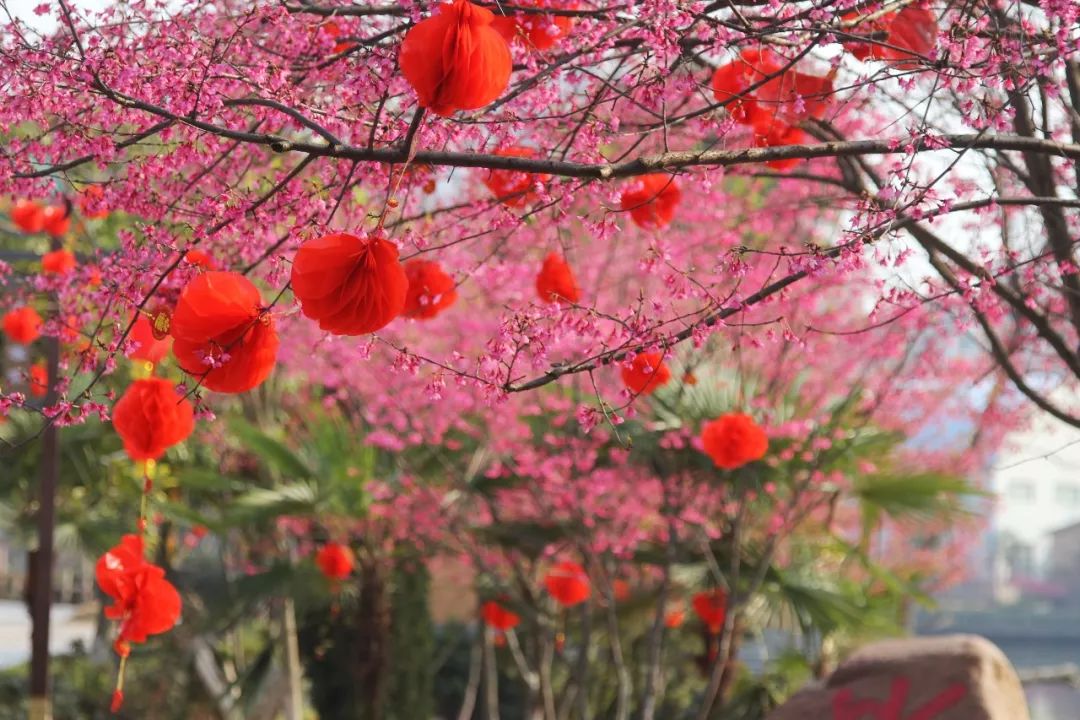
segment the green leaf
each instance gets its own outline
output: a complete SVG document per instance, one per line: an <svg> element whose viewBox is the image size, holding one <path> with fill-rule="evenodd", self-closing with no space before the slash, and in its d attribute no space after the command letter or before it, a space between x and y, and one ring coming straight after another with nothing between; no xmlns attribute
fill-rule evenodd
<svg viewBox="0 0 1080 720"><path fill-rule="evenodd" d="M290 479L309 479L315 475L301 459L283 444L266 433L241 419L237 418L230 422L230 429L248 450L259 456L261 460L284 477Z"/></svg>

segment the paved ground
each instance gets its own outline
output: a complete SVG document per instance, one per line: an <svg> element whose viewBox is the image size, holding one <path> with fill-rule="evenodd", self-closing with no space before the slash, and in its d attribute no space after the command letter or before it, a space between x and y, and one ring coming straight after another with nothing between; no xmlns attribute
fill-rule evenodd
<svg viewBox="0 0 1080 720"><path fill-rule="evenodd" d="M28 661L30 653L30 624L26 606L21 602L0 601L0 668L7 667ZM75 640L82 640L87 643L93 638L94 622L92 618L75 617L79 606L60 604L53 607L50 628L50 648L52 653L57 654L67 651Z"/></svg>

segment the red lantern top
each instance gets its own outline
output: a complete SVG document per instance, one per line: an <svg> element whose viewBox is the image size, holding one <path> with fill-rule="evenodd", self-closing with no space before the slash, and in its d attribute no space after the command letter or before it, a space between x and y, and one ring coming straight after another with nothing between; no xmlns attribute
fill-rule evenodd
<svg viewBox="0 0 1080 720"><path fill-rule="evenodd" d="M440 5L432 16L420 22L408 31L401 45L399 60L402 73L417 93L420 106L447 117L459 110L469 110L484 107L497 98L507 87L512 67L511 56L507 42L493 26L494 15L490 11L463 0L456 0L451 4Z"/></svg>
<svg viewBox="0 0 1080 720"><path fill-rule="evenodd" d="M304 315L318 321L322 330L340 335L359 335L378 331L404 310L409 281L399 261L397 247L384 238L374 235L363 238L344 233L335 233L304 242L294 257L291 280L293 289Z"/></svg>
<svg viewBox="0 0 1080 720"><path fill-rule="evenodd" d="M96 580L102 591L112 599L113 604L104 610L106 618L121 621L116 647L119 654L127 656L129 642L145 642L148 636L168 632L176 623L181 613L181 599L175 588L164 577L164 570L144 560L142 539L133 533L123 536L120 544L105 553L96 563Z"/></svg>
<svg viewBox="0 0 1080 720"><path fill-rule="evenodd" d="M555 253L551 253L545 258L542 268L536 279L536 288L541 301L548 303L562 302L575 303L579 301L581 296L581 291L568 264L564 258Z"/></svg>
<svg viewBox="0 0 1080 720"><path fill-rule="evenodd" d="M29 306L21 306L5 314L3 320L3 329L12 342L20 344L30 344L40 336L42 324L42 319L35 309Z"/></svg>
<svg viewBox="0 0 1080 720"><path fill-rule="evenodd" d="M411 260L404 265L404 270L409 283L403 313L405 317L419 319L431 319L454 304L457 299L454 279L442 270L437 262L423 260Z"/></svg>
<svg viewBox="0 0 1080 720"><path fill-rule="evenodd" d="M194 426L194 414L192 404L186 399L178 396L172 383L162 378L147 378L134 381L113 408L113 423L123 442L125 450L133 460L147 460L160 458L168 448L184 440L192 433Z"/></svg>
<svg viewBox="0 0 1080 720"><path fill-rule="evenodd" d="M545 586L549 594L558 602L565 607L569 607L582 603L591 596L591 588L589 579L583 568L577 563L568 560L559 562L549 571L544 580Z"/></svg>
<svg viewBox="0 0 1080 720"><path fill-rule="evenodd" d="M240 273L209 271L196 276L184 287L171 318L170 331L174 339L173 352L181 368L200 380L202 386L214 391L230 393L244 392L261 384L269 375L275 364L279 342L272 318L264 310L258 289Z"/></svg>
<svg viewBox="0 0 1080 720"><path fill-rule="evenodd" d="M315 559L317 565L322 573L330 580L342 580L350 575L354 566L354 558L350 548L335 542L327 542L318 552Z"/></svg>
<svg viewBox="0 0 1080 720"><path fill-rule="evenodd" d="M648 229L655 229L669 224L674 217L675 210L681 199L681 192L675 178L670 175L658 173L645 175L632 181L620 197L622 210L630 213L632 219L638 226Z"/></svg>
<svg viewBox="0 0 1080 720"><path fill-rule="evenodd" d="M671 372L663 360L663 355L657 351L637 354L629 367L623 366L621 372L623 382L630 391L636 395L648 395L668 382L671 377Z"/></svg>
<svg viewBox="0 0 1080 720"><path fill-rule="evenodd" d="M486 601L481 608L481 616L486 624L496 630L504 632L517 626L520 622L520 617L516 614L494 601Z"/></svg>
<svg viewBox="0 0 1080 720"><path fill-rule="evenodd" d="M764 431L750 416L740 413L729 413L705 424L701 434L704 450L719 468L731 470L763 457L768 449L768 439Z"/></svg>
<svg viewBox="0 0 1080 720"><path fill-rule="evenodd" d="M695 594L692 599L692 605L695 612L712 634L719 634L725 621L727 609L727 597L725 592L718 588L711 591L704 591Z"/></svg>

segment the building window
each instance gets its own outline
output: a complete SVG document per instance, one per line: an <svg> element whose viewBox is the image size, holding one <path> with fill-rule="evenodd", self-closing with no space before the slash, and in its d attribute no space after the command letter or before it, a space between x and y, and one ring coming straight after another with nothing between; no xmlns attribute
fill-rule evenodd
<svg viewBox="0 0 1080 720"><path fill-rule="evenodd" d="M1008 498L1015 501L1032 502L1035 500L1035 487L1033 482L1029 480L1015 480L1009 483L1007 490Z"/></svg>
<svg viewBox="0 0 1080 720"><path fill-rule="evenodd" d="M1068 483L1057 484L1056 491L1056 502L1071 506L1076 506L1080 505L1080 485Z"/></svg>

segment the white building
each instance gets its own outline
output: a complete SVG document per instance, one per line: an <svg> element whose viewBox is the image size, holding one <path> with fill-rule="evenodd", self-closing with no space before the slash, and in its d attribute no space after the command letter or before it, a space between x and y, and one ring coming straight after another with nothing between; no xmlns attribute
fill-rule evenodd
<svg viewBox="0 0 1080 720"><path fill-rule="evenodd" d="M1041 413L1026 432L1013 434L991 467L989 489L998 495L992 522L995 550L994 586L1006 594L1001 600L1008 601L1010 592L1022 589L1025 581L1036 583L1047 578L1050 562L1051 532L1080 521L1080 430Z"/></svg>

